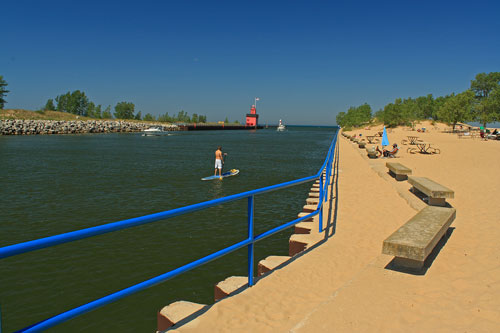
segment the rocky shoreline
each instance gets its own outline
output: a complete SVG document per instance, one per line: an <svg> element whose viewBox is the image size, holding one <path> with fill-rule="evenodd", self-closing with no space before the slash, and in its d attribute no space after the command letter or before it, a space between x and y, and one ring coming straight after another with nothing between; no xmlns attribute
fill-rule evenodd
<svg viewBox="0 0 500 333"><path fill-rule="evenodd" d="M21 120L0 120L0 135L28 135L51 134L71 134L94 133L138 132L140 132L151 127L159 127L164 130L175 131L179 130L178 126L173 124L151 123L144 123L113 120L99 120L83 121L79 120L71 121L43 120Z"/></svg>

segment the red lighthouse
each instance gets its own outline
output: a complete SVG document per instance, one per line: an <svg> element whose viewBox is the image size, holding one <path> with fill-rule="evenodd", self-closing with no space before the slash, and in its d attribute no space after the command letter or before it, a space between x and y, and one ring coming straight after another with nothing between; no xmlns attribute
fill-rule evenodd
<svg viewBox="0 0 500 333"><path fill-rule="evenodd" d="M258 125L258 119L259 115L256 113L256 109L255 105L252 105L252 106L249 113L246 114L246 126L257 127Z"/></svg>

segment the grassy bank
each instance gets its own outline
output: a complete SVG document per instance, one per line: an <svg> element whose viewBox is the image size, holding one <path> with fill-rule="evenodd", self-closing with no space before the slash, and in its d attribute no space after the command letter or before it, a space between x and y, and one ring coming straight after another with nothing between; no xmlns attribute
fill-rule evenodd
<svg viewBox="0 0 500 333"><path fill-rule="evenodd" d="M54 111L31 111L20 109L7 109L5 110L0 110L0 119L11 119L34 120L62 120L66 121L73 120L92 120L92 118L79 116L70 113Z"/></svg>

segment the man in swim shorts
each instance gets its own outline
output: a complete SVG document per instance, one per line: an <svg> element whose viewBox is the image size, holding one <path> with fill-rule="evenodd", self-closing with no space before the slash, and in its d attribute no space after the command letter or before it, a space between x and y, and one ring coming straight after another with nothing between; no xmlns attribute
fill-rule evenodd
<svg viewBox="0 0 500 333"><path fill-rule="evenodd" d="M217 168L219 171L219 176L221 180L222 178L222 171L223 159L223 155L221 149L223 149L219 145L215 153L215 167L214 176L216 176L217 172Z"/></svg>

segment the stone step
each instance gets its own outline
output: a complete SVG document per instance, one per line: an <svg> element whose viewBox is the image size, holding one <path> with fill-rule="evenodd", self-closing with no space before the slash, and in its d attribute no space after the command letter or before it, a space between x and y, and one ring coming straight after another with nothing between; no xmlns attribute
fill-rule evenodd
<svg viewBox="0 0 500 333"><path fill-rule="evenodd" d="M288 261L292 257L288 256L268 256L268 257L258 262L258 274L256 275L260 276L265 274L273 270L277 267Z"/></svg>
<svg viewBox="0 0 500 333"><path fill-rule="evenodd" d="M319 201L319 198L307 198L306 200L306 204L311 205L318 205Z"/></svg>
<svg viewBox="0 0 500 333"><path fill-rule="evenodd" d="M301 222L309 222L318 221L319 218L318 215L317 215L313 216L313 217L303 221ZM304 212L302 212L298 214L298 216L299 218L310 214L311 213Z"/></svg>
<svg viewBox="0 0 500 333"><path fill-rule="evenodd" d="M289 255L292 256L296 255L310 248L316 244L323 239L323 233L313 233L311 234L295 234L290 237L289 242Z"/></svg>
<svg viewBox="0 0 500 333"><path fill-rule="evenodd" d="M311 192L308 194L310 198L319 198L319 191L317 192Z"/></svg>
<svg viewBox="0 0 500 333"><path fill-rule="evenodd" d="M317 205L307 205L307 204L303 206L303 212L308 212L310 213L316 210L317 209Z"/></svg>
<svg viewBox="0 0 500 333"><path fill-rule="evenodd" d="M244 287L248 285L248 277L240 276L231 276L220 282L215 285L214 290L214 298L215 302L216 302L234 293Z"/></svg>
<svg viewBox="0 0 500 333"><path fill-rule="evenodd" d="M313 230L318 230L318 226L317 223L313 222L300 222L296 224L295 223L294 229L295 227L295 234L310 234L315 231Z"/></svg>
<svg viewBox="0 0 500 333"><path fill-rule="evenodd" d="M310 192L314 192L319 193L319 187L312 187L310 190Z"/></svg>
<svg viewBox="0 0 500 333"><path fill-rule="evenodd" d="M161 332L166 330L172 326L189 317L196 314L201 312L206 309L209 305L195 303L187 301L177 301L162 308L157 314L157 330Z"/></svg>

